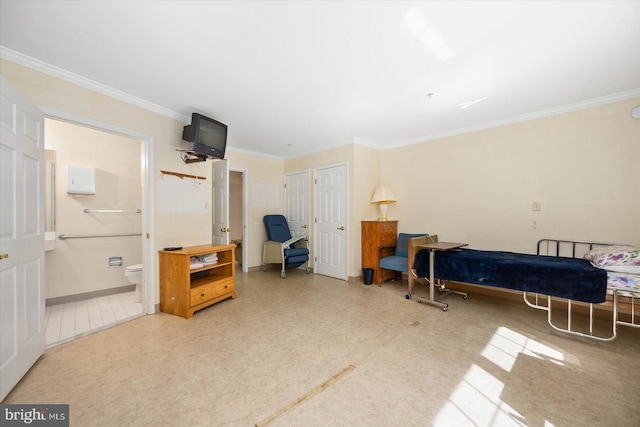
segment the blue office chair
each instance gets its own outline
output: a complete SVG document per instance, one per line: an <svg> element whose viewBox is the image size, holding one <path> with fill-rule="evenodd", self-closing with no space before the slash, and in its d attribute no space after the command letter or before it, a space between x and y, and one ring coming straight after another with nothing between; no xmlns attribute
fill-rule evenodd
<svg viewBox="0 0 640 427"><path fill-rule="evenodd" d="M267 234L268 240L263 247L263 252L262 271L266 271L266 264L271 263L276 263L281 264L281 277L285 279L286 275L285 269L296 268L307 262L305 272L308 274L310 270L308 263L309 259L308 240L308 236L305 235L292 238L291 233L286 218L282 215L266 215L263 219Z"/></svg>

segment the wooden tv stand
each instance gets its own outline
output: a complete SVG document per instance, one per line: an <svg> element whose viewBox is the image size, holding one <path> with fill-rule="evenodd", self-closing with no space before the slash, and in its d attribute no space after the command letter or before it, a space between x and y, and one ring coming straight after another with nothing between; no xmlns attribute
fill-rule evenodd
<svg viewBox="0 0 640 427"><path fill-rule="evenodd" d="M227 298L237 298L235 287L235 244L227 245L205 245L186 247L180 250L173 251L159 250L160 264L160 311L188 318L192 317L194 312ZM217 252L218 258L218 263L191 270L190 265L190 257L204 255Z"/></svg>

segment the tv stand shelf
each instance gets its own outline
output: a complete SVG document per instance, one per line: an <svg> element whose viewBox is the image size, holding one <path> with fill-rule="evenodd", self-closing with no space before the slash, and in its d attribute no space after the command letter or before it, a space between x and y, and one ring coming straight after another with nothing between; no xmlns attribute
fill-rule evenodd
<svg viewBox="0 0 640 427"><path fill-rule="evenodd" d="M160 260L160 311L180 316L190 319L196 311L228 298L237 298L235 287L235 244L228 245L205 245L186 247L181 250L171 251L159 250ZM194 256L207 255L205 254L218 253L218 263L195 269L190 269L190 259Z"/></svg>

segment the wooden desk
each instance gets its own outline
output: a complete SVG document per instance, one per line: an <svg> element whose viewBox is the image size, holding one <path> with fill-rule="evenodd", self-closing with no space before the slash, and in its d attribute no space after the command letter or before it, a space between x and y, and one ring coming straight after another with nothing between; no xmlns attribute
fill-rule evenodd
<svg viewBox="0 0 640 427"><path fill-rule="evenodd" d="M427 249L430 253L430 258L429 271L430 275L429 280L430 295L429 300L423 299L416 297L416 301L420 303L425 303L439 307L443 309L443 311L447 311L448 307L448 304L435 299L434 291L435 289L435 253L438 251L444 251L455 250L468 245L467 243L443 242L435 242L416 246L420 249ZM444 297L451 293L461 294L465 300L467 298L467 294L463 292L449 290L441 297ZM411 299L411 292L406 296Z"/></svg>

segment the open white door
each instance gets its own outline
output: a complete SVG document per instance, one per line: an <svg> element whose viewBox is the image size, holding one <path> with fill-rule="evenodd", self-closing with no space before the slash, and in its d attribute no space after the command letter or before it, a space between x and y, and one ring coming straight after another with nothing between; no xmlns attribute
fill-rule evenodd
<svg viewBox="0 0 640 427"><path fill-rule="evenodd" d="M309 235L309 208L310 204L309 199L309 172L305 171L285 175L285 207L284 212L293 238L302 235Z"/></svg>
<svg viewBox="0 0 640 427"><path fill-rule="evenodd" d="M347 265L348 215L347 193L348 189L348 177L346 164L316 169L315 204L316 219L315 228L315 256L314 271L320 274L344 280L348 279Z"/></svg>
<svg viewBox="0 0 640 427"><path fill-rule="evenodd" d="M213 244L229 244L229 181L228 160L217 160L212 163L212 222L213 228L212 232L213 236L212 241Z"/></svg>
<svg viewBox="0 0 640 427"><path fill-rule="evenodd" d="M7 395L42 354L45 346L44 242L44 114L30 103L1 75L1 89L0 194L0 391L0 401L4 399Z"/></svg>
<svg viewBox="0 0 640 427"><path fill-rule="evenodd" d="M285 175L284 208L285 216L291 232L292 237L305 236L309 237L309 211L310 207L309 192L309 172L305 171ZM307 265L303 264L297 268L301 269L305 269L314 264L310 261ZM312 246L308 246L310 250Z"/></svg>

